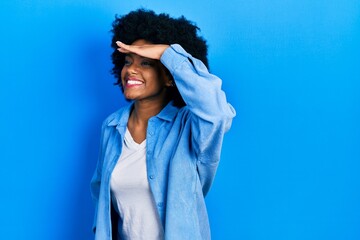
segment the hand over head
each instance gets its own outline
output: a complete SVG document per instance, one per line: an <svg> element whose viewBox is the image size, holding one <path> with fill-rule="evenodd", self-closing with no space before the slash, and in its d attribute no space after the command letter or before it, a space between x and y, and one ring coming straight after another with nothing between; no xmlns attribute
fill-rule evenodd
<svg viewBox="0 0 360 240"><path fill-rule="evenodd" d="M133 43L134 44L128 45L118 41L115 43L119 46L118 51L126 54L127 53L133 53L143 57L159 60L164 52L169 46L170 45L162 44L152 44L144 40L138 40Z"/></svg>

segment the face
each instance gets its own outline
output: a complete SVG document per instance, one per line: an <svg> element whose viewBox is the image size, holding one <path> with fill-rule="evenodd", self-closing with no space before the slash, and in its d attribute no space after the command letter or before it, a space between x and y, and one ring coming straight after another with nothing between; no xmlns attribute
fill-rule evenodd
<svg viewBox="0 0 360 240"><path fill-rule="evenodd" d="M165 68L159 60L150 59L132 53L128 53L125 58L125 64L121 72L122 86L123 86L125 98L131 100L165 100L166 94L166 87L171 85L171 83L165 72ZM140 45L138 46L151 43L144 40L137 40L131 45Z"/></svg>

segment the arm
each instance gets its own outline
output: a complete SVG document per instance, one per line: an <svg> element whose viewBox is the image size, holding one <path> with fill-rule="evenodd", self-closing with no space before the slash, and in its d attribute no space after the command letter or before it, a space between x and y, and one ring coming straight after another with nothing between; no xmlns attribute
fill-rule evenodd
<svg viewBox="0 0 360 240"><path fill-rule="evenodd" d="M192 145L198 156L197 168L202 185L204 196L208 192L216 172L220 157L222 142L225 132L229 130L232 120L235 115L235 111L231 105L227 103L225 94L221 89L221 80L216 76L209 73L205 65L199 60L193 57L189 54L179 45L175 44L165 50L161 58L161 62L168 68L173 76L180 93L192 114L191 121Z"/></svg>
<svg viewBox="0 0 360 240"><path fill-rule="evenodd" d="M95 207L93 222L92 229L95 234L96 228L97 217L98 205L100 188L100 181L101 177L99 169L98 171L99 166L97 166L94 174L91 181L91 194ZM99 165L99 164L100 163L96 164Z"/></svg>
<svg viewBox="0 0 360 240"><path fill-rule="evenodd" d="M165 50L160 60L170 71L174 78L180 93L191 112L202 119L209 122L216 121L216 119L231 119L234 117L235 113L234 109L227 102L225 94L221 89L221 80L216 76L209 73L205 65L199 60L193 57L188 53L178 44L174 44Z"/></svg>
<svg viewBox="0 0 360 240"><path fill-rule="evenodd" d="M103 143L104 135L105 121L102 126L101 135L100 146L99 155L96 168L92 178L91 181L90 186L91 194L95 207L93 224L92 229L95 234L96 228L98 206L100 190L101 180L102 175L103 157Z"/></svg>

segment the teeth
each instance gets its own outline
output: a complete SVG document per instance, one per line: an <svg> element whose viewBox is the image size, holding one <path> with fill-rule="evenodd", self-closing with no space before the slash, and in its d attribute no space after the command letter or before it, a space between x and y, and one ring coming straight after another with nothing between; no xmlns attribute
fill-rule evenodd
<svg viewBox="0 0 360 240"><path fill-rule="evenodd" d="M128 79L127 84L132 84L130 85L137 84L142 84L142 82L141 81L133 80L129 80Z"/></svg>

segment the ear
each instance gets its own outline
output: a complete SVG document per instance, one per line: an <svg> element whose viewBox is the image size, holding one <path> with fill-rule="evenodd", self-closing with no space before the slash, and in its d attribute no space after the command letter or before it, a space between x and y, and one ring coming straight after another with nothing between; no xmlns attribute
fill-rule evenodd
<svg viewBox="0 0 360 240"><path fill-rule="evenodd" d="M166 67L162 65L161 69L161 73L165 83L166 88L167 87L173 87L174 85L174 81L173 77L170 72Z"/></svg>
<svg viewBox="0 0 360 240"><path fill-rule="evenodd" d="M174 84L173 80L166 79L165 82L165 86L168 87L173 87L174 85Z"/></svg>

